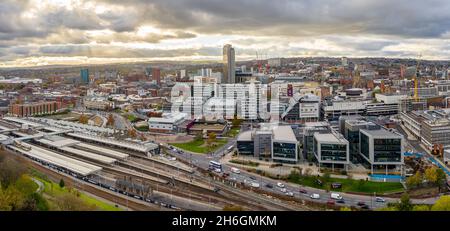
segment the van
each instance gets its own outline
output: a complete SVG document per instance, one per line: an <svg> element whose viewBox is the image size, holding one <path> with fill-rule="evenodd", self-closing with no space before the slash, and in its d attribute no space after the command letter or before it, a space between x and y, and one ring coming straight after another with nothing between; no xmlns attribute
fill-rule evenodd
<svg viewBox="0 0 450 231"><path fill-rule="evenodd" d="M343 199L341 195L338 193L331 193L331 198L336 200L340 200Z"/></svg>
<svg viewBox="0 0 450 231"><path fill-rule="evenodd" d="M310 198L313 199L320 199L320 195L316 193L314 193L310 195Z"/></svg>
<svg viewBox="0 0 450 231"><path fill-rule="evenodd" d="M260 187L259 183L252 182L251 185L251 187L255 188L259 188Z"/></svg>
<svg viewBox="0 0 450 231"><path fill-rule="evenodd" d="M240 170L237 168L233 167L232 166L231 171L236 174L240 174Z"/></svg>

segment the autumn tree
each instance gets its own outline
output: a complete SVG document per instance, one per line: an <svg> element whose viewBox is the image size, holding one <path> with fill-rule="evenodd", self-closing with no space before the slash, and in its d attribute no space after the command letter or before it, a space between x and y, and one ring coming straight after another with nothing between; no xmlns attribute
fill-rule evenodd
<svg viewBox="0 0 450 231"><path fill-rule="evenodd" d="M407 184L408 188L414 188L420 186L423 180L423 176L420 171L417 171L414 175L409 177L406 181L406 186Z"/></svg>
<svg viewBox="0 0 450 231"><path fill-rule="evenodd" d="M114 117L112 114L109 114L107 120L107 126L113 126L115 122Z"/></svg>
<svg viewBox="0 0 450 231"><path fill-rule="evenodd" d="M89 119L87 115L83 114L79 117L79 123L86 124L88 123Z"/></svg>
<svg viewBox="0 0 450 231"><path fill-rule="evenodd" d="M137 134L135 130L133 129L129 129L128 131L128 135L133 138L136 138L137 136Z"/></svg>
<svg viewBox="0 0 450 231"><path fill-rule="evenodd" d="M430 183L434 185L440 186L445 182L446 176L442 169L439 168L435 166L428 168L425 171L425 179Z"/></svg>
<svg viewBox="0 0 450 231"><path fill-rule="evenodd" d="M441 196L435 203L432 207L431 210L434 211L450 211L450 196Z"/></svg>

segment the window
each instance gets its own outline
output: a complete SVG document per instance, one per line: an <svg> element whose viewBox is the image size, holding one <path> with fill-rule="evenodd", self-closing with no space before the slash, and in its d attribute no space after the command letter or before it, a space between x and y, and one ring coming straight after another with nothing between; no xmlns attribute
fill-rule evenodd
<svg viewBox="0 0 450 231"><path fill-rule="evenodd" d="M361 138L360 142L361 146L360 148L361 154L362 154L367 158L369 159L370 158L369 155L369 140L368 136L364 135L366 134L360 133L361 134Z"/></svg>

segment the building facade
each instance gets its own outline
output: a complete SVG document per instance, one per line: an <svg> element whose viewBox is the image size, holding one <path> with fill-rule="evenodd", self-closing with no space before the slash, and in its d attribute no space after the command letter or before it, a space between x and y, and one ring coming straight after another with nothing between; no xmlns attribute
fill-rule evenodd
<svg viewBox="0 0 450 231"><path fill-rule="evenodd" d="M226 44L223 48L223 65L224 63L223 70L223 83L231 83L229 84L235 83L235 51L231 44Z"/></svg>
<svg viewBox="0 0 450 231"><path fill-rule="evenodd" d="M43 101L39 102L37 102L21 104L14 104L10 105L9 110L9 114L19 117L24 117L40 115L51 114L56 112L61 109L61 104L60 102L52 101L49 102Z"/></svg>

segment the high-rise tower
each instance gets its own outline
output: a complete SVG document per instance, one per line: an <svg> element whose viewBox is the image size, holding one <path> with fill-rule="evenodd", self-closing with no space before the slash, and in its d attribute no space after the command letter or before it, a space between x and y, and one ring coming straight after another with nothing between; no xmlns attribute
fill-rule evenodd
<svg viewBox="0 0 450 231"><path fill-rule="evenodd" d="M223 71L223 83L235 83L235 51L231 44L225 44L223 48L223 64L224 62Z"/></svg>

